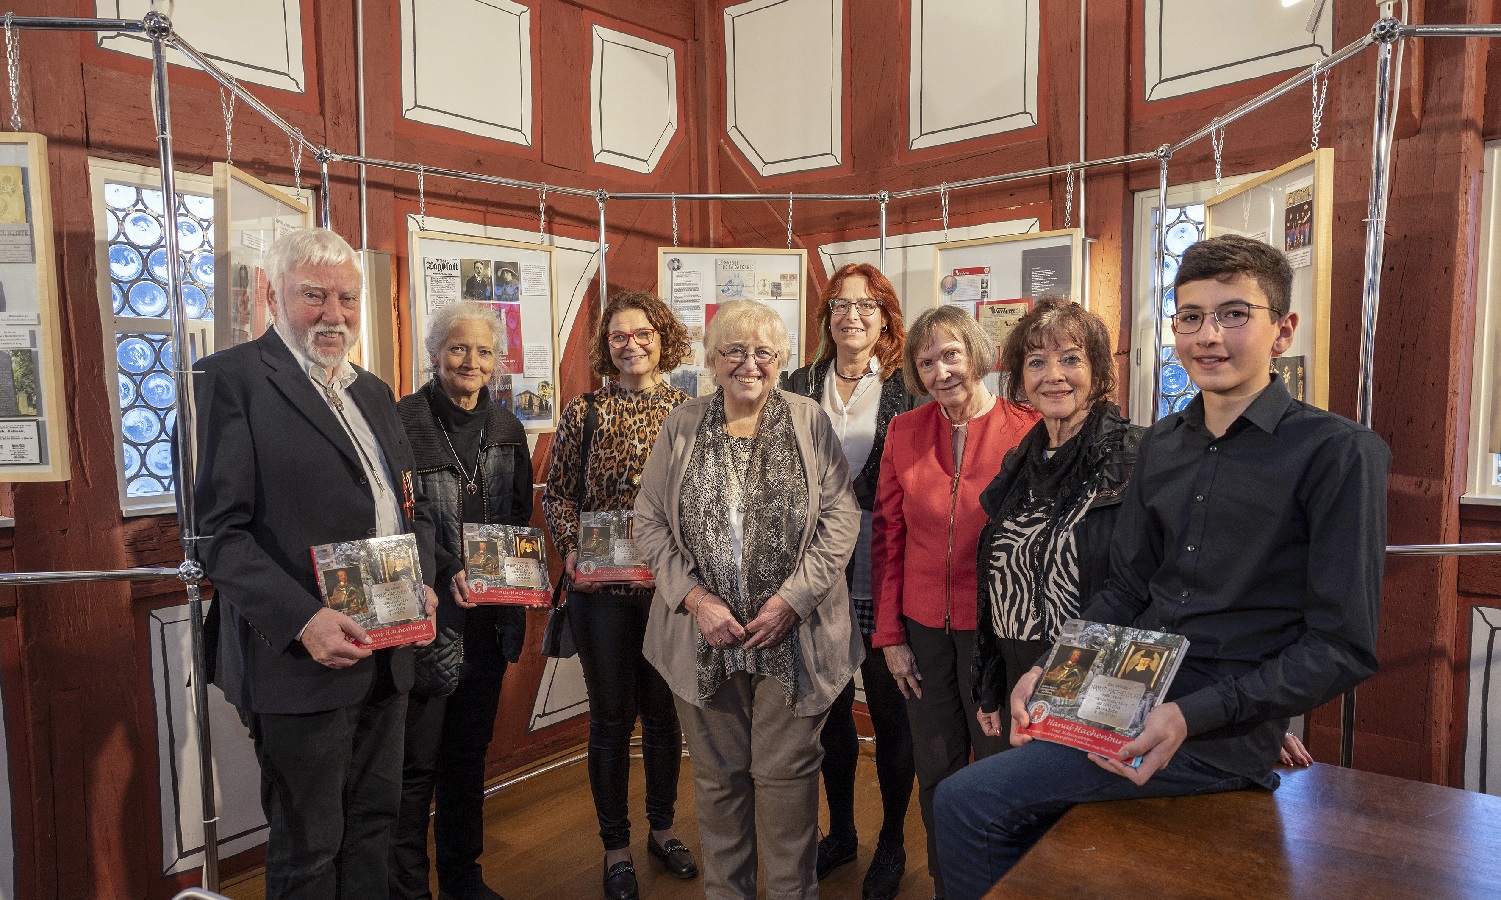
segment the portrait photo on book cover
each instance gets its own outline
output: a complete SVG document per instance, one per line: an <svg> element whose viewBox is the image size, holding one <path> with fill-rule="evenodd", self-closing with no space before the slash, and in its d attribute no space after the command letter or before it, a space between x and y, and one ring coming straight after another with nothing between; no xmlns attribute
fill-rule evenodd
<svg viewBox="0 0 1501 900"><path fill-rule="evenodd" d="M1115 677L1144 684L1147 692L1157 693L1164 662L1169 652L1168 648L1140 641L1132 641L1123 659Z"/></svg>
<svg viewBox="0 0 1501 900"><path fill-rule="evenodd" d="M469 541L467 546L468 560L467 568L470 574L479 574L495 577L500 576L501 559L497 542L492 540L481 540L477 541Z"/></svg>
<svg viewBox="0 0 1501 900"><path fill-rule="evenodd" d="M321 574L329 607L353 618L359 616L368 614L370 610L361 572L359 566L347 566L338 568L322 570Z"/></svg>
<svg viewBox="0 0 1501 900"><path fill-rule="evenodd" d="M516 534L514 538L514 557L539 561L542 559L540 538L532 535Z"/></svg>
<svg viewBox="0 0 1501 900"><path fill-rule="evenodd" d="M596 525L580 526L580 541L581 555L592 557L603 557L610 554L612 541L612 528L607 525Z"/></svg>
<svg viewBox="0 0 1501 900"><path fill-rule="evenodd" d="M1036 690L1039 695L1051 696L1061 700L1073 700L1077 698L1099 651L1092 649L1060 644L1057 648Z"/></svg>

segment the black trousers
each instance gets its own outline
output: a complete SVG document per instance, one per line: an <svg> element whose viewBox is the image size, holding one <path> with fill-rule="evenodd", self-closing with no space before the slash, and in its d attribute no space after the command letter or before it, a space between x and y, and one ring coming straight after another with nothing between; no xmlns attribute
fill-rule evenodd
<svg viewBox="0 0 1501 900"><path fill-rule="evenodd" d="M651 596L645 595L570 592L568 618L583 670L589 698L590 724L588 748L588 774L605 851L627 848L630 844L629 800L630 739L638 715L642 723L642 747L646 784L646 814L651 828L659 831L673 825L681 760L682 734L670 689L655 668L645 659L642 650Z"/></svg>
<svg viewBox="0 0 1501 900"><path fill-rule="evenodd" d="M868 634L865 638L867 654L861 668L866 701L876 740L875 767L882 800L883 818L879 839L881 843L900 846L904 838L904 821L910 801L915 774L912 739L905 700L886 665L883 651L871 648ZM855 834L854 791L859 750L853 707L855 693L853 678L832 705L821 736L824 753L822 772L825 793L830 815L830 836L851 837Z"/></svg>
<svg viewBox="0 0 1501 900"><path fill-rule="evenodd" d="M445 697L411 695L408 704L400 813L392 839L390 897L405 900L429 899L429 860L427 850L429 810L436 798L434 822L437 877L442 891L461 896L483 883L482 870L478 860L483 849L483 798L486 755L493 734L506 660L500 659L500 673L461 679L453 693Z"/></svg>
<svg viewBox="0 0 1501 900"><path fill-rule="evenodd" d="M979 706L974 698L972 672L976 632L929 628L904 617L904 623L921 680L922 697L906 701L912 735L920 808L927 833L929 872L935 883L935 897L945 897L933 816L933 797L942 780L968 764L972 753L976 760L998 753L1009 745L1001 739L985 736L975 716Z"/></svg>
<svg viewBox="0 0 1501 900"><path fill-rule="evenodd" d="M352 900L383 896L387 888L389 842L401 795L402 731L408 695L390 690L389 677L377 678L371 695L363 704L322 712L296 715L240 713L250 730L261 771L261 801L270 829L266 853L266 897L270 900Z"/></svg>

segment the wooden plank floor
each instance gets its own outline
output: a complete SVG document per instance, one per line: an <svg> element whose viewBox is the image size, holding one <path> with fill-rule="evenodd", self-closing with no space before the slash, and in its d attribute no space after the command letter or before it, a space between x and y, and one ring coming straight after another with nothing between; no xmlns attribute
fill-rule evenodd
<svg viewBox="0 0 1501 900"><path fill-rule="evenodd" d="M487 800L485 810L486 851L482 860L488 883L510 900L554 900L561 897L589 900L603 896L600 888L602 854L584 762L574 763L505 789ZM824 900L858 900L881 820L880 800L873 759L873 744L862 743L856 787L856 816L860 837L859 858L819 883ZM633 826L633 849L643 898L654 900L684 900L703 896L703 880L679 881L667 875L645 851L644 776L638 759L634 761L631 782L631 815ZM933 887L927 874L925 835L914 790L906 822L907 871L898 900L929 900ZM677 812L677 832L695 853L699 847L690 759L684 758ZM264 895L264 878L257 874L239 878L221 890L233 900L260 900ZM827 810L821 810L821 827L827 827ZM436 878L431 887L436 898Z"/></svg>

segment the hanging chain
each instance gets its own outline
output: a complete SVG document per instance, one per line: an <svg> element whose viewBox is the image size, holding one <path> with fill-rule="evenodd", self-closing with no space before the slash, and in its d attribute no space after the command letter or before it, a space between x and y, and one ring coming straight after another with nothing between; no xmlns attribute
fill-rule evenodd
<svg viewBox="0 0 1501 900"><path fill-rule="evenodd" d="M948 239L949 223L949 195L946 183L940 185L942 227L945 243Z"/></svg>
<svg viewBox="0 0 1501 900"><path fill-rule="evenodd" d="M426 207L425 190L425 170L422 164L418 164L419 207L418 222L419 231L427 231L425 212Z"/></svg>
<svg viewBox="0 0 1501 900"><path fill-rule="evenodd" d="M1319 139L1329 80L1328 71L1324 69L1322 83L1318 77L1320 73L1316 72L1311 82L1312 86L1312 125L1311 148L1314 152L1319 149Z"/></svg>
<svg viewBox="0 0 1501 900"><path fill-rule="evenodd" d="M539 243L546 243L546 234L545 230L546 222L546 199L548 188L547 184L543 184L540 194L539 203Z"/></svg>
<svg viewBox="0 0 1501 900"><path fill-rule="evenodd" d="M294 187L300 192L302 188L301 182L302 160L304 150L303 135L300 129L294 128L289 137L290 150L293 154Z"/></svg>
<svg viewBox="0 0 1501 900"><path fill-rule="evenodd" d="M1071 161L1067 166L1065 185L1066 189L1065 208L1065 229L1072 228L1072 209L1075 181L1075 176Z"/></svg>
<svg viewBox="0 0 1501 900"><path fill-rule="evenodd" d="M225 126L226 155L225 160L226 164L232 164L232 151L233 141L232 126L237 98L237 94L233 91L227 91L221 86L220 91L221 105ZM232 75L229 77L231 84L237 86L237 82Z"/></svg>
<svg viewBox="0 0 1501 900"><path fill-rule="evenodd" d="M791 250L793 242L793 194L789 192L789 197L787 217L787 248Z"/></svg>
<svg viewBox="0 0 1501 900"><path fill-rule="evenodd" d="M674 192L671 197L671 214L672 236L672 247L679 247L679 224L678 220L676 196Z"/></svg>
<svg viewBox="0 0 1501 900"><path fill-rule="evenodd" d="M1222 155L1225 137L1224 127L1220 127L1211 131L1211 141L1213 146L1216 188L1219 189L1222 178Z"/></svg>
<svg viewBox="0 0 1501 900"><path fill-rule="evenodd" d="M14 12L6 12L5 17L5 27L7 62L11 108L10 122L12 131L20 132L22 125L19 109L19 40L13 27Z"/></svg>

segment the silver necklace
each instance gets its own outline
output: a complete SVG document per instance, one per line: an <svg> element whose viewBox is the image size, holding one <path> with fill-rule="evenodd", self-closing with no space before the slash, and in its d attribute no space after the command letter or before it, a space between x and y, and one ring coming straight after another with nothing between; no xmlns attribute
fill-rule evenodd
<svg viewBox="0 0 1501 900"><path fill-rule="evenodd" d="M473 475L466 471L460 458L449 436L445 426L439 421L440 431L443 435L459 467L465 482L466 491L472 494L477 492L483 448L484 427L481 428Z"/></svg>

